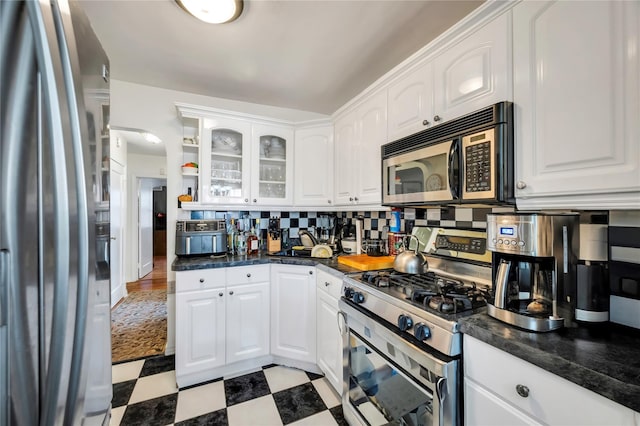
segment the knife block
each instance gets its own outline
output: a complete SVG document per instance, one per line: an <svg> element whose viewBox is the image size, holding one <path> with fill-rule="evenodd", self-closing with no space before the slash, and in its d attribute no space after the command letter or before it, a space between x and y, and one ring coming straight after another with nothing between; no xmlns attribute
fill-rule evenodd
<svg viewBox="0 0 640 426"><path fill-rule="evenodd" d="M267 236L267 251L270 252L276 252L281 251L281 240L280 236L274 236L270 233L268 233Z"/></svg>

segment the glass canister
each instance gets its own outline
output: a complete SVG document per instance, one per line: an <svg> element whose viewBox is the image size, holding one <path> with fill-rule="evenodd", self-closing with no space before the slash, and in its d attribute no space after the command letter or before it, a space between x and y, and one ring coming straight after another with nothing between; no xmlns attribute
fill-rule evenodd
<svg viewBox="0 0 640 426"><path fill-rule="evenodd" d="M388 233L388 247L389 255L397 255L400 247L402 247L406 234L402 233Z"/></svg>

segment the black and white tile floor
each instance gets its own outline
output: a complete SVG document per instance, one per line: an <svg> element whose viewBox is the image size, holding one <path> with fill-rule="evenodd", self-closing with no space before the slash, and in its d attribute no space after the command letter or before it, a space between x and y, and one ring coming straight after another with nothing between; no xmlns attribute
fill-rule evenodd
<svg viewBox="0 0 640 426"><path fill-rule="evenodd" d="M163 356L112 365L113 392L111 425L227 425L231 426L250 425L266 426L271 425L346 425L342 412L339 396L324 377L297 369L274 365L265 366L261 370L230 379L221 379L181 389L176 388L173 356Z"/></svg>

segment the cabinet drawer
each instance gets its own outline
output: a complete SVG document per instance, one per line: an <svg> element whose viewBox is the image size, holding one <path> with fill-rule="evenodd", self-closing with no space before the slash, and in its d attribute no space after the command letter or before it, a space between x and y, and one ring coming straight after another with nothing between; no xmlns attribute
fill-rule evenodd
<svg viewBox="0 0 640 426"><path fill-rule="evenodd" d="M465 377L473 380L497 395L502 399L518 408L528 415L532 416L542 423L549 424L576 425L633 424L633 411L593 392L476 339L464 335ZM529 396L521 397L516 389L517 385L526 386Z"/></svg>
<svg viewBox="0 0 640 426"><path fill-rule="evenodd" d="M176 272L176 293L180 293L188 291L207 289L216 288L225 286L226 278L225 268L216 268L214 269L204 269Z"/></svg>
<svg viewBox="0 0 640 426"><path fill-rule="evenodd" d="M266 264L264 265L259 265L243 266L226 268L227 272L227 285L233 285L263 282L268 282L270 279L270 266Z"/></svg>
<svg viewBox="0 0 640 426"><path fill-rule="evenodd" d="M316 279L316 285L318 289L328 294L334 298L338 299L341 295L342 282L342 278L318 269Z"/></svg>

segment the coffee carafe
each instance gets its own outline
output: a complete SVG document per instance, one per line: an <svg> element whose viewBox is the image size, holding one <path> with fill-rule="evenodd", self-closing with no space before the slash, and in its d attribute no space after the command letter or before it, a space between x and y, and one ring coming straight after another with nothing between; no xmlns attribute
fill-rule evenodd
<svg viewBox="0 0 640 426"><path fill-rule="evenodd" d="M542 332L554 330L572 324L575 305L577 250L579 238L579 215L571 213L552 214L538 213L495 213L487 215L487 226L488 250L492 251L493 282L492 293L493 298L488 305L488 314L497 319L526 330Z"/></svg>

